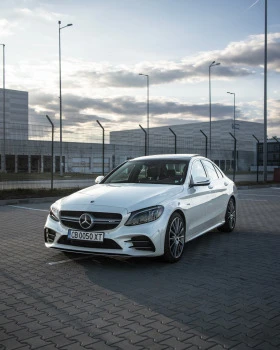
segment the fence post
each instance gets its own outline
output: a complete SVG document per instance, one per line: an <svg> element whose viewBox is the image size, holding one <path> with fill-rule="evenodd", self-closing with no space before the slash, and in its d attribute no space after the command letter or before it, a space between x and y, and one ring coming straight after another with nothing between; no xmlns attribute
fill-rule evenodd
<svg viewBox="0 0 280 350"><path fill-rule="evenodd" d="M233 134L229 132L229 133L232 137L234 140L234 168L233 177L233 181L235 181L236 167L236 145L237 141Z"/></svg>
<svg viewBox="0 0 280 350"><path fill-rule="evenodd" d="M105 132L104 128L98 120L97 121L98 125L102 128L103 137L102 144L102 160L103 158L102 165L103 163L102 167L103 171L102 169L102 175L104 176L105 171L104 170L104 162L105 150L105 146L104 142L105 144L104 135L105 137L104 132Z"/></svg>
<svg viewBox="0 0 280 350"><path fill-rule="evenodd" d="M177 154L177 136L174 131L170 128L169 129L173 134L175 138L175 154Z"/></svg>
<svg viewBox="0 0 280 350"><path fill-rule="evenodd" d="M145 134L145 157L147 154L147 132L139 123L139 126L143 131Z"/></svg>
<svg viewBox="0 0 280 350"><path fill-rule="evenodd" d="M252 136L256 139L257 143L257 182L258 184L259 176L259 141L257 137L253 134Z"/></svg>
<svg viewBox="0 0 280 350"><path fill-rule="evenodd" d="M207 157L207 152L208 138L206 134L201 130L200 131L205 137L205 141L206 139L205 144L205 157Z"/></svg>
<svg viewBox="0 0 280 350"><path fill-rule="evenodd" d="M54 125L52 121L51 120L47 114L46 117L50 123L52 128L52 133L51 150L51 190L53 190L53 169L54 147Z"/></svg>
<svg viewBox="0 0 280 350"><path fill-rule="evenodd" d="M277 143L280 143L280 142L279 142L277 137L273 136L273 139L275 139ZM278 162L280 167L280 145L279 147L279 161Z"/></svg>

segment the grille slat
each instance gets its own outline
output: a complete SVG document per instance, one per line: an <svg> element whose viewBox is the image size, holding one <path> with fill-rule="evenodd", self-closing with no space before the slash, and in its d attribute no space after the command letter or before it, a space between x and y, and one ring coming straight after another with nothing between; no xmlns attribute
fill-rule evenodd
<svg viewBox="0 0 280 350"><path fill-rule="evenodd" d="M86 231L100 231L111 230L117 227L120 223L122 219L122 215L118 213L91 212L86 212L90 214L94 217L95 221L94 226L90 229L86 230L86 229L81 228L79 221L80 216L85 213L84 211L61 211L60 216L61 223L65 226L69 228Z"/></svg>
<svg viewBox="0 0 280 350"><path fill-rule="evenodd" d="M136 236L131 238L130 240L126 241L132 244L130 247L130 248L134 248L136 250L140 250L153 251L153 252L155 251L155 247L152 241L146 236L142 235L140 236Z"/></svg>

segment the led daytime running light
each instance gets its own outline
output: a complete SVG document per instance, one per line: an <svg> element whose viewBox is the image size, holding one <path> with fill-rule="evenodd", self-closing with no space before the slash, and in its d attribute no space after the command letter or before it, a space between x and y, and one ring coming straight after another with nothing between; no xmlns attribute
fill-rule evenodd
<svg viewBox="0 0 280 350"><path fill-rule="evenodd" d="M162 215L164 208L163 206L154 206L156 207L152 207L133 212L131 214L125 225L128 226L132 226L139 225L151 222L156 220Z"/></svg>

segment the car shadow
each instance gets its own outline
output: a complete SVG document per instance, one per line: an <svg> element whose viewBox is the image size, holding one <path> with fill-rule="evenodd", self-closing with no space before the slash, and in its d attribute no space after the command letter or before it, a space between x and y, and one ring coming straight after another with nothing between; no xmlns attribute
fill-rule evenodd
<svg viewBox="0 0 280 350"><path fill-rule="evenodd" d="M263 299L272 295L271 287L275 292L275 296L280 288L279 278L277 283L273 282L267 272L272 260L274 260L277 272L280 276L280 264L272 253L275 249L275 241L269 237L256 236L251 233L234 232L230 234L213 231L186 244L183 257L179 262L171 264L165 263L159 258L134 258L128 259L96 256L75 262L84 268L88 280L92 285L100 287L107 293L127 299L129 303L137 304L151 310L170 322L176 321L180 323L180 327L189 329L204 339L213 338L225 347L233 344L228 341L230 330L234 330L242 324L244 328L244 337L249 328L262 328L261 322L255 322L248 312L253 309L259 310L269 309ZM260 243L262 247L262 255L259 254ZM278 244L280 246L280 237L278 237Z"/></svg>

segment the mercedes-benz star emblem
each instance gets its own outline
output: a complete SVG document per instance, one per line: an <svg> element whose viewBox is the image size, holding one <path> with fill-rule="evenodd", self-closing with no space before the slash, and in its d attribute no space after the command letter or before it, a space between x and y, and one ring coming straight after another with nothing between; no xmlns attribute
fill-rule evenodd
<svg viewBox="0 0 280 350"><path fill-rule="evenodd" d="M89 229L93 227L94 223L94 217L90 214L89 213L85 213L80 216L79 221L80 226L84 229Z"/></svg>

